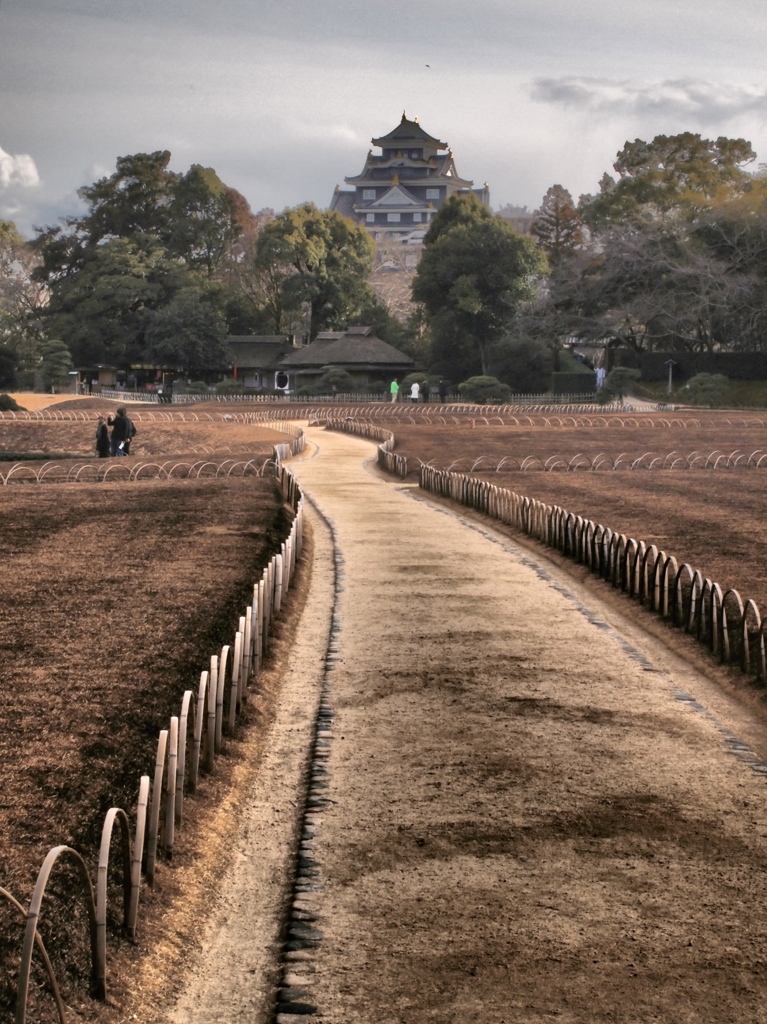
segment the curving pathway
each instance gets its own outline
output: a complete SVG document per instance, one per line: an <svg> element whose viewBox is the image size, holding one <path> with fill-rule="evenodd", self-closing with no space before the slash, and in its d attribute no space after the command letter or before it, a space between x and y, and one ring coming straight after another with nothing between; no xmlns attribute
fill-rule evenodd
<svg viewBox="0 0 767 1024"><path fill-rule="evenodd" d="M372 464L370 442L312 429L315 455L290 465L321 516L314 515L317 593L307 606L309 643L288 678L314 673L301 713L292 712L306 752L312 737L305 706L318 700L317 666L322 660L326 698L313 765L308 817L291 819L301 854L289 934L278 937L275 912L268 941L256 908L217 919L217 942L172 1021L273 1021L275 989L267 990L283 945L279 1024L310 1014L333 1024L518 1024L530 1022L767 1021L766 805L767 739L763 722L548 562L478 520L426 500L416 488L380 479ZM236 862L242 888L255 868L290 905L285 852L272 872L247 852ZM336 553L337 632L328 658L318 608L328 600L332 548L329 524ZM248 967L226 975L227 947L252 945ZM272 767L258 785L248 829L273 809L259 806Z"/></svg>

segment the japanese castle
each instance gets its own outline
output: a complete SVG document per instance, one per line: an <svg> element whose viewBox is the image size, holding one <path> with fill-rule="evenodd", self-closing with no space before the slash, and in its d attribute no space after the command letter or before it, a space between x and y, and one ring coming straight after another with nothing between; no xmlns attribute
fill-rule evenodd
<svg viewBox="0 0 767 1024"><path fill-rule="evenodd" d="M461 178L457 171L453 155L447 144L427 134L421 127L417 118L409 121L403 111L401 122L388 134L370 141L382 150L381 155L374 155L370 150L360 175L344 178L347 185L353 186L353 191L341 190L337 185L330 208L364 226L378 242L420 243L434 214L449 197L457 193L474 192L483 203L489 206L489 185L474 190L472 180Z"/></svg>

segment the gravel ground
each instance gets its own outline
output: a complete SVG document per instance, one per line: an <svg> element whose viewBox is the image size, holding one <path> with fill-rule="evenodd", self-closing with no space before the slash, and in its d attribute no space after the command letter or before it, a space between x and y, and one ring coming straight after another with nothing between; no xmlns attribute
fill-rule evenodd
<svg viewBox="0 0 767 1024"><path fill-rule="evenodd" d="M767 730L758 710L740 703L561 570L478 520L424 500L417 489L378 478L368 442L313 429L314 456L292 464L302 485L332 527L339 567L336 611L341 627L327 660L332 548L324 525L315 515L317 593L308 603L285 689L285 713L275 724L273 761L259 776L243 821L242 855L233 862L201 961L186 980L187 996L172 1021L267 1022L274 1016L279 945L283 944L283 984L277 1021L295 1023L301 1009L334 1024L597 1022L766 1022L765 873ZM325 717L310 776L311 792L332 800L303 819L301 877L295 887L290 931L279 923L291 910L285 843L300 833L296 797L311 741L310 716L324 684ZM272 908L262 912L236 894L256 887ZM268 842L275 814L291 819L279 842Z"/></svg>

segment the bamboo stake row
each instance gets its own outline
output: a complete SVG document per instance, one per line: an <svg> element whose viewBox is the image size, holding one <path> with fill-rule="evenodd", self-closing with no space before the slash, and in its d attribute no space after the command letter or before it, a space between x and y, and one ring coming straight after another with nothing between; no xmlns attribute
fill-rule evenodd
<svg viewBox="0 0 767 1024"><path fill-rule="evenodd" d="M214 770L216 757L224 751L224 736L235 736L237 715L263 668L269 633L284 603L302 550L304 512L302 495L293 475L281 464L282 459L303 448L303 434L283 454L275 453L275 471L284 497L294 513L291 531L262 572L262 578L253 585L252 600L238 621L233 644L223 646L219 654L211 655L209 669L202 671L196 694L190 689L183 694L179 716L172 716L168 727L159 733L152 784L148 774L140 778L133 842L129 817L123 809L114 807L107 812L102 831L95 892L87 866L79 853L66 845L52 848L41 867L28 911L21 958L15 1024L26 1024L29 985L34 949L40 952L58 1008L61 1004L57 983L37 928L48 881L60 857L74 862L80 876L89 920L92 968L91 987L94 997L105 1001L107 992L107 897L112 836L115 824L119 825L122 862L123 926L128 937L135 941L136 935L142 868L148 885L154 884L161 849L166 860L172 859L177 831L183 824L185 793L192 793L198 788L201 766L209 773ZM0 893L20 907L10 894Z"/></svg>

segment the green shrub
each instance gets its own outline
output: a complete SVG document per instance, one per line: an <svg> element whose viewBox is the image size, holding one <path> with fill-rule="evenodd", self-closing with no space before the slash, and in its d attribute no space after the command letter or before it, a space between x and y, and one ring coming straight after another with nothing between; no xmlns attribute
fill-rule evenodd
<svg viewBox="0 0 767 1024"><path fill-rule="evenodd" d="M193 381L186 385L186 392L190 394L201 394L208 393L209 389L208 384L203 381Z"/></svg>
<svg viewBox="0 0 767 1024"><path fill-rule="evenodd" d="M617 397L622 403L624 396L630 392L635 384L641 377L641 371L638 369L619 366L612 369L607 375L605 379L604 384L600 391L606 392L611 397Z"/></svg>
<svg viewBox="0 0 767 1024"><path fill-rule="evenodd" d="M696 405L704 405L712 408L726 403L729 397L730 389L730 381L725 375L702 372L692 377L682 391L684 400Z"/></svg>
<svg viewBox="0 0 767 1024"><path fill-rule="evenodd" d="M511 391L508 385L502 383L494 377L480 375L472 377L458 385L457 390L463 399L478 404L501 404L508 403L511 398Z"/></svg>
<svg viewBox="0 0 767 1024"><path fill-rule="evenodd" d="M233 379L224 379L216 384L215 387L216 394L220 395L235 394L240 394L244 393L244 386L240 381Z"/></svg>
<svg viewBox="0 0 767 1024"><path fill-rule="evenodd" d="M316 385L316 393L322 394L347 393L353 392L356 388L354 381L350 374L341 368L332 367L319 378Z"/></svg>
<svg viewBox="0 0 767 1024"><path fill-rule="evenodd" d="M0 393L0 411L25 411L23 407L18 404L10 395L4 393Z"/></svg>

